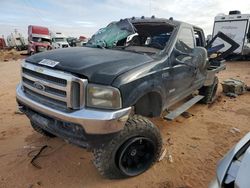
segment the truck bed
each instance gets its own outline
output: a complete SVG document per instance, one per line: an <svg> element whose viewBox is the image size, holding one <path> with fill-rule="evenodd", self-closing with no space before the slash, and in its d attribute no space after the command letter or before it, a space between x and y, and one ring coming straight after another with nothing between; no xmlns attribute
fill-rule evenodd
<svg viewBox="0 0 250 188"><path fill-rule="evenodd" d="M222 62L216 63L216 65L211 63L209 67L207 69L207 74L206 79L204 85L204 86L208 86L212 84L213 84L214 79L215 75L216 74L221 71L226 69L226 66L223 60Z"/></svg>

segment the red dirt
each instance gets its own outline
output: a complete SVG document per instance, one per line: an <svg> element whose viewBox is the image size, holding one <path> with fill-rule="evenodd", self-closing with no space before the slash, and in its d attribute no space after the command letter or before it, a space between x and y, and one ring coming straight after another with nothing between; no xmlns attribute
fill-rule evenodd
<svg viewBox="0 0 250 188"><path fill-rule="evenodd" d="M209 106L198 104L191 108L188 112L195 115L187 119L183 117L179 117L171 123L160 118L156 118L152 120L160 129L164 140L164 146L167 150L167 156L145 173L137 177L123 180L109 180L102 177L93 166L91 160L91 153L72 145L66 143L58 138L52 139L45 138L33 131L28 120L24 115L16 114L15 88L20 79L20 61L10 61L8 62L0 62L0 100L0 187L6 188L15 187L29 188L42 187L109 187L117 187L121 188L133 187L137 188L142 187L155 187L159 188L184 187L192 187L196 188L207 187L209 183L215 175L216 164L221 157L246 133L250 130L250 92L233 99L226 97L221 94L221 87L217 94L219 97L215 104ZM250 62L229 62L227 65L227 70L219 74L220 81L232 77L240 79L250 85ZM38 169L30 164L31 156L43 145L51 146L43 152L43 156L37 160L42 169ZM230 130L235 127L240 129L240 133L231 133ZM170 154L174 161L171 163L168 158Z"/></svg>
<svg viewBox="0 0 250 188"><path fill-rule="evenodd" d="M17 51L13 49L11 50L7 50L8 49L4 50L0 50L0 62L3 61L11 61L25 58L27 55L27 51Z"/></svg>

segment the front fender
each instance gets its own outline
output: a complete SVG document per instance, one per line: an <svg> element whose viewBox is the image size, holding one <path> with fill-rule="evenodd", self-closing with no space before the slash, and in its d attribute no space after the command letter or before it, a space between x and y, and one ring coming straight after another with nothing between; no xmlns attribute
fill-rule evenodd
<svg viewBox="0 0 250 188"><path fill-rule="evenodd" d="M119 88L121 92L123 107L129 107L134 105L140 98L149 93L153 92L158 93L161 98L162 103L166 97L166 94L164 90L164 86L162 82L161 83L159 79L154 79L142 78L142 79L131 82L124 85L123 85ZM164 104L161 105L164 106Z"/></svg>
<svg viewBox="0 0 250 188"><path fill-rule="evenodd" d="M168 81L170 73L169 72L170 70L167 61L160 60L160 61L151 62L151 63L140 66L123 74L116 78L112 85L113 86L119 88L121 92L123 107L127 107L132 106L143 96L149 93L154 92L158 93L161 97L162 105L163 107L165 104L167 94L166 89L166 85Z"/></svg>
<svg viewBox="0 0 250 188"><path fill-rule="evenodd" d="M136 103L140 98L149 93L154 92L159 94L161 98L161 101L164 101L164 92L163 92L161 87L152 82L153 83L149 83L152 81L148 81L144 82L132 90L132 91L128 97L127 96L125 101L124 99L124 106L128 106L136 104ZM163 107L163 104L162 105Z"/></svg>

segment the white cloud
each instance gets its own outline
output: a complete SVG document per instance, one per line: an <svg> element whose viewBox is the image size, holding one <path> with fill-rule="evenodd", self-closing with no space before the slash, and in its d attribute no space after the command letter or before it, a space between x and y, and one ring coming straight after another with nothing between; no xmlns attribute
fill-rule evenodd
<svg viewBox="0 0 250 188"><path fill-rule="evenodd" d="M95 23L87 21L73 21L77 24L78 24L83 27L97 27L97 25Z"/></svg>

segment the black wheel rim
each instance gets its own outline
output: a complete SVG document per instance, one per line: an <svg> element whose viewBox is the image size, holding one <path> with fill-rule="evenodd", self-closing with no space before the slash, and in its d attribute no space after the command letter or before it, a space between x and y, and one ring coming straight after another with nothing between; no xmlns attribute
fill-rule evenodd
<svg viewBox="0 0 250 188"><path fill-rule="evenodd" d="M147 170L151 165L154 160L155 156L155 151L156 147L154 143L151 139L143 137L136 137L138 138L133 138L128 140L119 150L118 155L118 164L119 168L125 175L130 176L135 176L140 174Z"/></svg>

